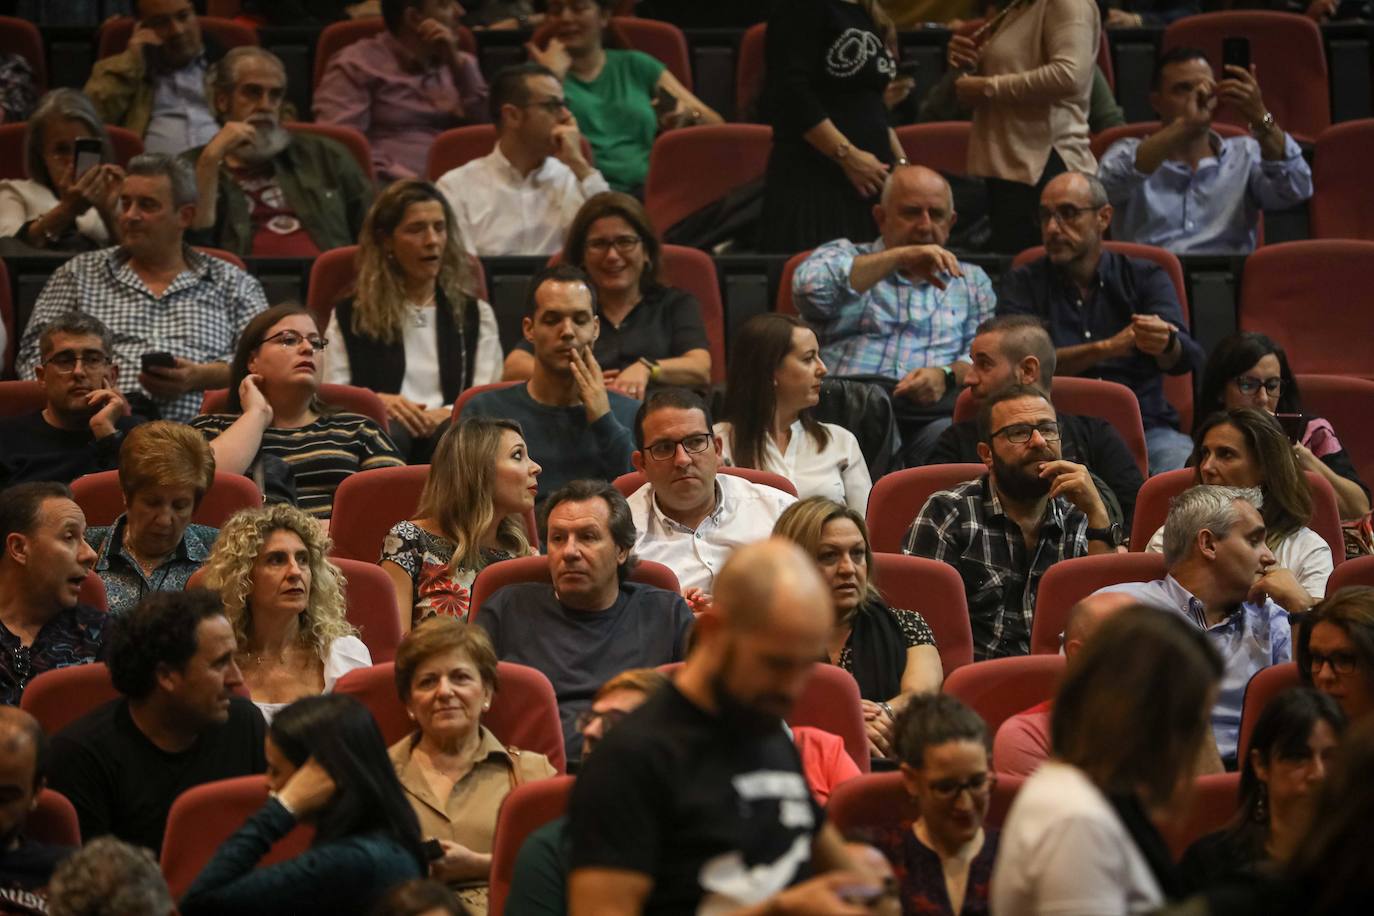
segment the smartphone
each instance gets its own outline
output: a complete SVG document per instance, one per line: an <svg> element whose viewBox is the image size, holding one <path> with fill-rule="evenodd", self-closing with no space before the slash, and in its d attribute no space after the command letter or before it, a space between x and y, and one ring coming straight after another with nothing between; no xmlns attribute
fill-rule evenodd
<svg viewBox="0 0 1374 916"><path fill-rule="evenodd" d="M424 854L429 861L434 861L443 857L444 853L443 848L439 840L431 838L423 842L422 847Z"/></svg>
<svg viewBox="0 0 1374 916"><path fill-rule="evenodd" d="M1298 413L1276 413L1275 417L1291 442L1296 443L1301 439L1307 423L1305 415Z"/></svg>
<svg viewBox="0 0 1374 916"><path fill-rule="evenodd" d="M102 163L103 157L103 143L99 138L89 137L83 137L75 140L74 171L74 179L80 179L86 172Z"/></svg>
<svg viewBox="0 0 1374 916"><path fill-rule="evenodd" d="M141 366L144 371L148 371L151 367L164 368L176 368L176 359L172 354L165 352L150 352L144 353L141 357Z"/></svg>
<svg viewBox="0 0 1374 916"><path fill-rule="evenodd" d="M663 114L675 110L678 104L678 100L672 93L661 87L657 91L652 105L659 114Z"/></svg>
<svg viewBox="0 0 1374 916"><path fill-rule="evenodd" d="M1223 73L1217 75L1219 79L1227 78L1224 68L1228 66L1235 66L1249 71L1251 63L1251 52L1249 39L1241 37L1226 37L1222 43L1222 53Z"/></svg>
<svg viewBox="0 0 1374 916"><path fill-rule="evenodd" d="M919 68L919 61L915 60L901 61L896 66L896 72L898 77L903 77L915 80L918 74Z"/></svg>

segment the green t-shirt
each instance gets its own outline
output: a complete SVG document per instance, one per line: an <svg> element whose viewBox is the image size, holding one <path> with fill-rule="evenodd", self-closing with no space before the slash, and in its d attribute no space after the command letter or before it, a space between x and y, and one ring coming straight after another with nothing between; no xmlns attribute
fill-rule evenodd
<svg viewBox="0 0 1374 916"><path fill-rule="evenodd" d="M656 85L665 67L660 61L639 51L607 49L605 66L595 80L586 82L569 73L564 82L566 101L594 152L597 167L613 189L628 192L643 185L647 176L649 156L658 128L657 117L652 105Z"/></svg>

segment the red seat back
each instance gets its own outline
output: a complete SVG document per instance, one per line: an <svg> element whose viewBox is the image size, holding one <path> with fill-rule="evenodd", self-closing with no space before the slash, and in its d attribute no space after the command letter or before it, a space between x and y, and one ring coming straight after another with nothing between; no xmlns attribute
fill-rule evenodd
<svg viewBox="0 0 1374 916"><path fill-rule="evenodd" d="M793 280L795 272L803 261L811 254L813 250L807 250L793 255L786 261L781 272L778 290L774 310L782 314L800 316L800 312L794 300L793 291Z"/></svg>
<svg viewBox="0 0 1374 916"><path fill-rule="evenodd" d="M236 254L230 251L223 249L205 246L196 246L196 250L202 254L216 258L226 262L246 272L248 271L247 264Z"/></svg>
<svg viewBox="0 0 1374 916"><path fill-rule="evenodd" d="M46 406L46 393L42 384L35 381L0 381L0 417L16 416L33 412Z"/></svg>
<svg viewBox="0 0 1374 916"><path fill-rule="evenodd" d="M1312 238L1337 238L1374 240L1374 193L1365 174L1369 151L1374 148L1374 117L1331 125L1317 138L1312 169L1314 193L1309 203L1310 232Z"/></svg>
<svg viewBox="0 0 1374 916"><path fill-rule="evenodd" d="M192 515L191 522L217 528L222 527L229 517L241 510L260 507L264 500L251 478L216 470L213 482ZM80 477L71 484L74 499L82 509L88 526L111 525L125 510L124 495L118 480L118 471L105 471Z"/></svg>
<svg viewBox="0 0 1374 916"><path fill-rule="evenodd" d="M876 481L870 494L866 518L872 551L886 553L901 553L904 535L931 495L984 475L988 471L984 465L970 464L941 464L905 469L887 474Z"/></svg>
<svg viewBox="0 0 1374 916"><path fill-rule="evenodd" d="M1368 556L1362 556L1347 560L1335 568L1328 581L1326 594L1330 595L1342 588L1353 586L1367 586L1374 587L1374 557Z"/></svg>
<svg viewBox="0 0 1374 916"><path fill-rule="evenodd" d="M548 679L534 668L507 662L498 662L497 677L499 684L490 709L483 714L482 721L505 745L543 754L561 774L567 767L556 697ZM335 692L354 696L367 706L376 720L387 744L391 745L413 732L415 727L397 693L393 663L387 662L348 672L335 684Z"/></svg>
<svg viewBox="0 0 1374 916"><path fill-rule="evenodd" d="M452 422L460 422L463 408L471 399L479 394L489 391L498 390L525 383L521 381L501 381L493 383L472 386L464 390L455 401L452 414Z"/></svg>
<svg viewBox="0 0 1374 916"><path fill-rule="evenodd" d="M1058 655L1029 655L976 661L953 672L945 681L944 692L957 698L978 713L987 724L990 735L994 735L1005 720L1030 707L1052 698L1063 675L1065 659Z"/></svg>
<svg viewBox="0 0 1374 916"><path fill-rule="evenodd" d="M429 465L411 465L367 470L348 476L336 490L330 530L333 541L331 556L371 563L379 562L383 541L390 528L399 522L416 516L419 499L429 472Z"/></svg>
<svg viewBox="0 0 1374 916"><path fill-rule="evenodd" d="M672 23L650 19L618 15L612 17L608 30L614 40L614 44L645 53L663 63L668 70L689 92L694 86L687 40L682 30Z"/></svg>
<svg viewBox="0 0 1374 916"><path fill-rule="evenodd" d="M926 558L890 553L875 553L871 575L885 602L891 607L911 610L920 613L930 627L940 656L943 672L946 679L955 670L973 661L973 647L969 615L963 583L957 571L951 565Z"/></svg>
<svg viewBox="0 0 1374 916"><path fill-rule="evenodd" d="M827 805L827 817L846 836L862 841L874 831L892 828L911 820L919 815L918 803L906 792L900 772L869 773L850 780L836 787ZM985 823L989 827L1000 828L1012 803L1024 780L1018 776L999 775L993 790Z"/></svg>
<svg viewBox="0 0 1374 916"><path fill-rule="evenodd" d="M1030 651L1039 654L1057 654L1060 650L1060 640L1068 621L1069 613L1075 603L1102 588L1128 582L1148 582L1164 578L1166 569L1162 554L1144 553L1108 553L1070 559L1052 565L1042 576L1037 593L1031 633Z"/></svg>
<svg viewBox="0 0 1374 916"><path fill-rule="evenodd" d="M739 477L756 484L766 485L782 491L794 497L798 495L795 485L787 478L773 472L750 468L728 467L718 467L718 473ZM644 486L648 482L643 472L633 471L618 477L611 483L627 498Z"/></svg>
<svg viewBox="0 0 1374 916"><path fill-rule="evenodd" d="M385 431L389 428L385 405L372 390L354 386L322 383L318 392L321 401L344 412L357 414L371 418ZM228 389L210 389L205 391L200 410L202 414L225 413L228 409Z"/></svg>
<svg viewBox="0 0 1374 916"><path fill-rule="evenodd" d="M75 847L81 845L79 817L72 803L62 794L53 789L43 788L38 795L35 806L26 819L23 833L31 840L52 845Z"/></svg>
<svg viewBox="0 0 1374 916"><path fill-rule="evenodd" d="M47 671L36 676L28 684L21 698L20 707L35 717L47 735L54 735L68 725L98 707L119 697L111 681L109 670L104 663L97 662Z"/></svg>
<svg viewBox="0 0 1374 916"><path fill-rule="evenodd" d="M1348 376L1324 375L1297 375L1305 412L1330 421L1361 479L1365 481L1374 481L1374 424L1369 421L1374 415L1374 381Z"/></svg>
<svg viewBox="0 0 1374 916"><path fill-rule="evenodd" d="M375 181L375 173L370 145L365 135L351 127L333 124L294 121L284 124L290 131L323 137L339 143L350 153L367 179L371 181Z"/></svg>
<svg viewBox="0 0 1374 916"><path fill-rule="evenodd" d="M108 612L108 596L102 579L92 570L84 578L78 592L78 603Z"/></svg>
<svg viewBox="0 0 1374 916"><path fill-rule="evenodd" d="M741 36L736 63L735 120L743 121L747 113L754 109L763 88L765 67L766 23L760 22L748 28Z"/></svg>
<svg viewBox="0 0 1374 916"><path fill-rule="evenodd" d="M571 776L561 776L522 784L511 791L502 802L494 834L491 868L488 912L493 916L501 916L510 891L517 857L525 841L535 830L565 814L574 780Z"/></svg>
<svg viewBox="0 0 1374 916"><path fill-rule="evenodd" d="M908 160L913 164L921 165L946 174L963 175L967 173L968 150L972 123L964 121L944 121L905 125L896 129L897 137Z"/></svg>
<svg viewBox="0 0 1374 916"><path fill-rule="evenodd" d="M211 16L199 16L199 23L203 36L213 36L225 50L243 46L257 46L259 42L256 30L243 22ZM135 25L135 19L126 15L105 20L99 28L97 35L97 61L123 52L127 47Z"/></svg>
<svg viewBox="0 0 1374 916"><path fill-rule="evenodd" d="M36 92L40 96L47 91L47 69L42 36L36 25L26 20L8 16L0 16L0 52L15 54L26 59L32 70Z"/></svg>
<svg viewBox="0 0 1374 916"><path fill-rule="evenodd" d="M1256 724L1267 705L1279 694L1291 688L1301 686L1302 682L1296 662L1288 662L1267 667L1255 673L1249 681L1244 692L1238 742L1238 761L1244 761L1247 757Z"/></svg>
<svg viewBox="0 0 1374 916"><path fill-rule="evenodd" d="M350 245L322 252L311 265L306 302L307 308L321 333L327 329L334 307L352 292L357 276L357 261L359 246ZM335 346L344 346L344 341L338 341Z"/></svg>
<svg viewBox="0 0 1374 916"><path fill-rule="evenodd" d="M662 276L666 284L684 290L696 298L700 306L702 319L708 342L711 364L711 383L723 383L726 376L725 317L718 276L713 259L705 252L698 249L675 245L662 245Z"/></svg>
<svg viewBox="0 0 1374 916"><path fill-rule="evenodd" d="M772 132L770 127L753 124L719 124L682 128L659 135L651 151L644 195L646 209L659 231L666 232L686 217L724 197L731 191L763 176L771 148Z"/></svg>
<svg viewBox="0 0 1374 916"><path fill-rule="evenodd" d="M436 181L449 171L490 154L496 145L498 134L495 124L484 123L453 128L444 131L435 138L428 153L426 172L429 181Z"/></svg>
<svg viewBox="0 0 1374 916"><path fill-rule="evenodd" d="M382 32L385 28L384 19L378 15L354 19L348 19L329 24L320 32L316 42L312 84L312 90L318 87L330 60L338 51L360 40ZM468 27L459 24L454 31L459 50L476 55L477 47L475 37Z"/></svg>
<svg viewBox="0 0 1374 916"><path fill-rule="evenodd" d="M551 583L551 577L547 557L536 555L508 560L486 566L479 573L472 586L472 600L470 606L474 615L493 594L507 586L526 582ZM640 559L630 574L630 580L676 593L681 591L676 575L668 567L653 561Z"/></svg>
<svg viewBox="0 0 1374 916"><path fill-rule="evenodd" d="M1239 772L1202 775L1194 780L1192 798L1182 817L1162 831L1171 851L1176 859L1180 858L1191 844L1204 836L1222 829L1230 822L1239 809Z"/></svg>

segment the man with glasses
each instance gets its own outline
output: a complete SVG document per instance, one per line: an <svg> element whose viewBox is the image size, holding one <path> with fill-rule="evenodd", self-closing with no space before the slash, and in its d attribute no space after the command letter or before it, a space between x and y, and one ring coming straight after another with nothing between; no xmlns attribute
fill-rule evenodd
<svg viewBox="0 0 1374 916"><path fill-rule="evenodd" d="M930 497L907 533L902 552L947 562L958 571L965 587L976 660L1027 654L1038 583L1049 566L1066 559L1116 550L1125 542L1120 523L1113 523L1086 467L1062 459L1060 430L1055 411L1044 392L1027 385L1013 385L988 397L979 412L979 454L990 473Z"/></svg>
<svg viewBox="0 0 1374 916"><path fill-rule="evenodd" d="M491 89L491 115L498 128L498 141L490 154L449 171L436 182L453 209L460 237L469 252L477 256L552 255L560 250L567 229L582 204L592 196L610 189L602 174L585 160L578 124L566 105L562 84L546 66L528 63L502 69L494 78Z"/></svg>
<svg viewBox="0 0 1374 916"><path fill-rule="evenodd" d="M779 516L796 499L783 491L736 476L717 473L722 463L722 442L714 433L710 410L702 398L687 389L667 388L650 393L634 419L635 450L631 460L648 481L629 498L638 538L634 548L639 557L661 563L672 569L694 610L703 610L709 603L715 577L735 548L768 538Z"/></svg>
<svg viewBox="0 0 1374 916"><path fill-rule="evenodd" d="M1124 384L1138 395L1152 474L1183 467L1192 451L1192 439L1179 431L1179 415L1164 398L1163 374L1179 375L1202 370L1206 355L1190 335L1169 273L1154 261L1130 258L1103 248L1103 237L1113 217L1105 189L1094 175L1070 171L1051 180L1041 194L1040 218L1045 256L1004 276L999 293L998 314L1032 314L1045 322L1057 350L1057 374L1099 378Z"/></svg>
<svg viewBox="0 0 1374 916"><path fill-rule="evenodd" d="M142 420L129 415L128 404L117 389L118 371L111 358L110 332L97 318L77 311L59 316L45 326L39 337L39 362L34 371L44 390L46 405L31 413L0 419L0 488L21 482L41 480L68 482L86 474L113 469L118 465L119 450L126 432Z"/></svg>

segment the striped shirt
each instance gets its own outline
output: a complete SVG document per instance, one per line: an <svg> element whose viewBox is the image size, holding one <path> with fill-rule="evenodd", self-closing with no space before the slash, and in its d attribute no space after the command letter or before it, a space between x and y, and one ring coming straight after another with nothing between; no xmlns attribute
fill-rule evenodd
<svg viewBox="0 0 1374 916"><path fill-rule="evenodd" d="M800 313L818 329L823 359L833 376L880 376L897 380L916 368L948 366L958 360L966 360L978 325L995 314L996 298L991 280L981 267L961 262L962 278L950 277L944 291L925 281L915 282L898 272L892 273L864 293L855 292L849 280L855 258L886 250L882 239L860 245L841 238L818 247L798 268L793 279L793 295Z"/></svg>
<svg viewBox="0 0 1374 916"><path fill-rule="evenodd" d="M268 428L263 434L259 454L273 455L283 460L293 472L297 506L318 518L327 518L331 516L334 492L343 480L356 471L403 465L404 461L387 435L372 419L354 414L340 413L321 416L310 424L297 428ZM240 418L231 413L196 416L191 424L211 442Z"/></svg>
<svg viewBox="0 0 1374 916"><path fill-rule="evenodd" d="M1003 512L1000 502L985 476L933 494L918 514L906 536L902 552L946 562L956 568L965 586L976 660L1028 653L1030 631L1039 581L1049 567L1062 560L1088 555L1087 516L1060 496L1049 501L1033 553L1029 553L1020 526Z"/></svg>

